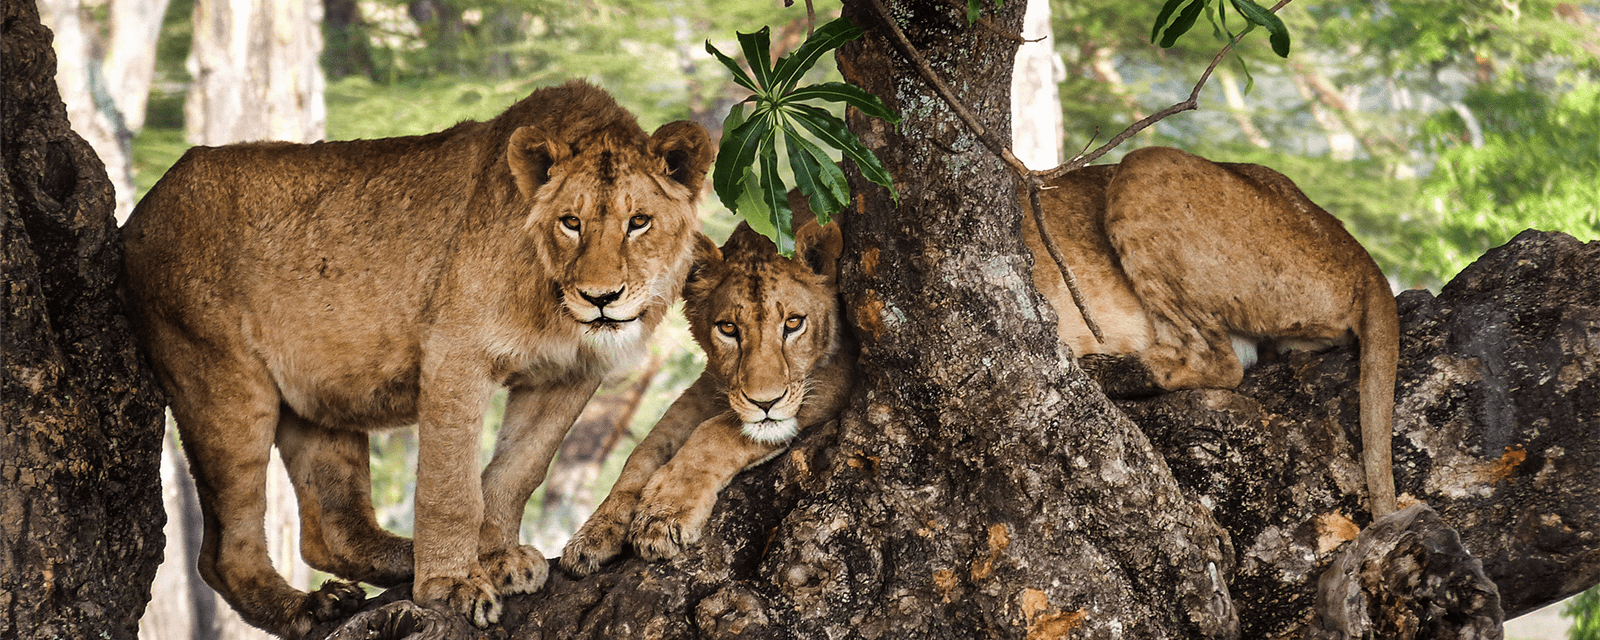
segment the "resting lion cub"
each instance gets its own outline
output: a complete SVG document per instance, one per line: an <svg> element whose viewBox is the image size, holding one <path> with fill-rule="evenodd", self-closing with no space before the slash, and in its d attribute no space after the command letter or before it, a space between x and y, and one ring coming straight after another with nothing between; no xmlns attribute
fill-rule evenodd
<svg viewBox="0 0 1600 640"><path fill-rule="evenodd" d="M1264 166L1213 162L1175 149L1155 147L1132 151L1117 165L1092 166L1059 177L1040 194L1048 229L1078 279L1089 309L1106 336L1102 345L1091 335L1039 236L1031 215L1024 215L1025 241L1035 257L1034 282L1059 315L1058 336L1081 358L1088 354L1137 355L1161 390L1237 387L1245 367L1252 362L1257 344L1280 348L1319 348L1358 338L1360 347L1360 391L1363 455L1371 511L1378 517L1396 510L1390 455L1392 409L1398 346L1396 302L1380 269L1340 222L1308 199L1286 176Z"/></svg>
<svg viewBox="0 0 1600 640"><path fill-rule="evenodd" d="M685 309L695 340L703 347L708 361L705 373L682 394L630 456L610 494L565 547L560 564L575 574L586 575L620 552L628 539L644 559L672 557L684 546L697 542L719 492L740 470L770 458L803 428L828 421L842 409L854 380L855 346L842 327L837 295L837 260L843 242L837 224L819 228L813 220L797 229L795 259L781 258L772 242L742 223L720 250L707 246L698 256L685 289Z"/></svg>
<svg viewBox="0 0 1600 640"><path fill-rule="evenodd" d="M343 617L363 602L360 588L332 580L311 595L291 588L270 564L263 538L264 476L271 446L280 447L299 500L303 553L309 565L344 578L388 587L414 579L414 599L426 606L469 616L480 627L498 619L501 593L530 593L546 581L546 561L535 548L517 543L524 503L542 479L556 447L607 371L641 347L679 293L698 242L712 246L699 232L694 205L714 149L702 127L689 121L666 124L649 137L603 90L577 82L537 91L489 122L465 122L440 133L405 138L311 144L263 143L191 149L142 200L126 228L127 274L144 342L168 393L198 487L205 525L199 572L248 622L280 635L298 637L316 621ZM379 529L371 507L367 432L419 424L415 543ZM502 385L511 389L495 455L479 478L479 433L490 394Z"/></svg>

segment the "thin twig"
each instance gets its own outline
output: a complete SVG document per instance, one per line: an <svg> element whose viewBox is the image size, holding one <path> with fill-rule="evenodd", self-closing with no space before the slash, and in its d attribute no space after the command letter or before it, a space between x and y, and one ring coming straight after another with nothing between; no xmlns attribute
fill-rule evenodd
<svg viewBox="0 0 1600 640"><path fill-rule="evenodd" d="M1035 173L1048 181L1089 164L1133 136L1164 118L1184 111L1197 109L1199 94L1219 64L1246 33L1241 32L1230 40L1214 58L1193 88L1187 99L1152 114L1134 123L1100 147L1087 154L1082 154L1053 169ZM1280 0L1269 11L1275 13L1293 0Z"/></svg>
<svg viewBox="0 0 1600 640"><path fill-rule="evenodd" d="M921 75L940 95L957 115L989 150L999 156L1012 168L1027 190L1033 218L1043 244L1057 266L1086 325L1100 343L1104 344L1104 336L1088 308L1084 297L1068 264L1047 231L1039 198L1042 182L1037 174L1031 171L1004 145L999 143L989 132L965 107L950 88L933 71L900 29L881 0L871 0L901 52L917 69Z"/></svg>
<svg viewBox="0 0 1600 640"><path fill-rule="evenodd" d="M807 35L808 39L814 35L815 22L816 22L815 12L813 0L806 0L806 6L808 19L807 26Z"/></svg>

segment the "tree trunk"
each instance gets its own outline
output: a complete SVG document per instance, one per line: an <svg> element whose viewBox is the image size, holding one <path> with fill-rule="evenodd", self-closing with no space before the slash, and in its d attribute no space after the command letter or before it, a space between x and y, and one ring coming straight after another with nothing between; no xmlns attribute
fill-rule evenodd
<svg viewBox="0 0 1600 640"><path fill-rule="evenodd" d="M1028 42L1021 45L1017 52L1011 88L1013 153L1030 169L1041 170L1053 168L1061 163L1064 129L1058 83L1065 79L1065 67L1055 49L1048 0L1028 0L1022 35Z"/></svg>
<svg viewBox="0 0 1600 640"><path fill-rule="evenodd" d="M97 26L79 0L41 0L38 5L43 23L54 33L54 47L59 65L55 78L74 130L88 142L107 173L114 190L114 214L119 223L131 214L135 198L131 147L132 131L115 97L113 83L116 79L101 58L104 47ZM152 64L155 42L152 37L148 42Z"/></svg>
<svg viewBox="0 0 1600 640"><path fill-rule="evenodd" d="M325 137L326 117L323 96L325 83L319 62L322 45L320 26L322 7L321 0L197 0L194 11L194 43L189 64L193 76L185 106L186 135L192 144L217 145L243 141L268 140L312 142Z"/></svg>
<svg viewBox="0 0 1600 640"><path fill-rule="evenodd" d="M138 134L145 121L148 98L154 77L156 58L156 46L169 0L111 0L110 5L110 33L103 64L110 93L123 117L127 130Z"/></svg>
<svg viewBox="0 0 1600 640"><path fill-rule="evenodd" d="M113 215L113 189L90 146L72 130L55 82L55 55L33 2L4 2L2 48L0 52L3 140L0 144L0 269L6 280L0 354L0 594L0 637L133 638L163 546L159 461L163 399L135 345L118 286L123 255Z"/></svg>

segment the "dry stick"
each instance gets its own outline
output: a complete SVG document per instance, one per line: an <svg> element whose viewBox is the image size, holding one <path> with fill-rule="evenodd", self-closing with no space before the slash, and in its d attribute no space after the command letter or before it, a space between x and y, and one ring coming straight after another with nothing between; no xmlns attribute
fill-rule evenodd
<svg viewBox="0 0 1600 640"><path fill-rule="evenodd" d="M1105 341L1103 334L1088 308L1087 303L1068 264L1045 226L1039 194L1042 183L1039 176L1024 165L1008 148L996 141L956 97L953 92L933 71L901 31L881 0L871 0L874 6L887 25L890 33L903 54L915 65L922 76L941 96L956 114L990 151L1002 158L1016 173L1028 191L1031 211L1042 242L1061 273L1071 295L1087 327L1101 344Z"/></svg>

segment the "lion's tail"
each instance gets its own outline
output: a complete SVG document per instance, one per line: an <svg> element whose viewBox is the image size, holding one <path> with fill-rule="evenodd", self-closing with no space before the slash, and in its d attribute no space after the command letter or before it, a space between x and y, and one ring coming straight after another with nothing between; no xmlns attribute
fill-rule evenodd
<svg viewBox="0 0 1600 640"><path fill-rule="evenodd" d="M1371 511L1375 519L1391 513L1397 509L1391 453L1394 394L1398 355L1398 319L1395 299L1381 274L1374 274L1377 281L1370 286L1358 334L1360 353L1359 389L1361 434L1363 446L1363 459Z"/></svg>

